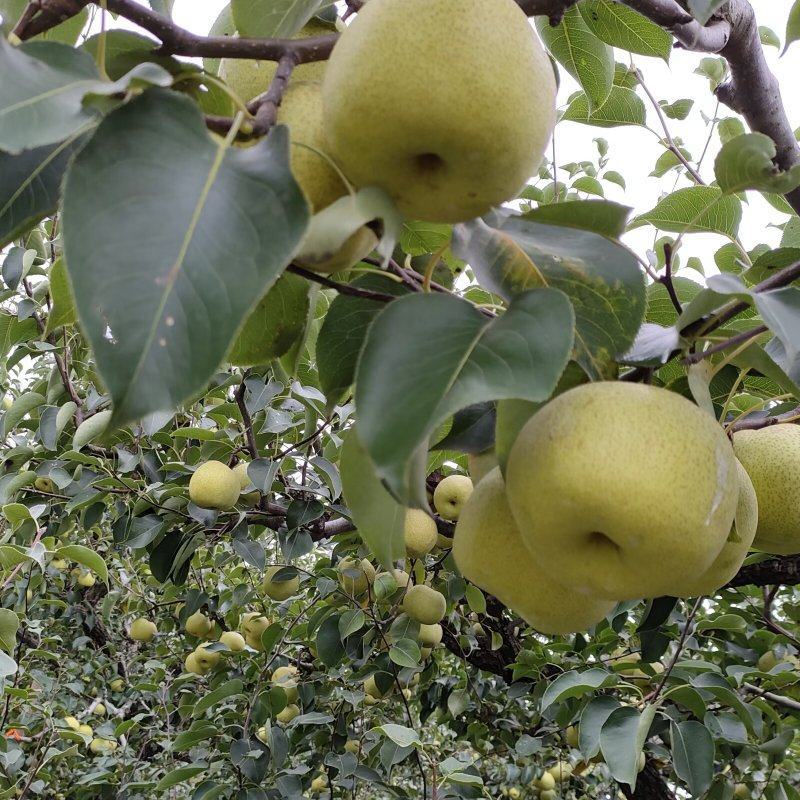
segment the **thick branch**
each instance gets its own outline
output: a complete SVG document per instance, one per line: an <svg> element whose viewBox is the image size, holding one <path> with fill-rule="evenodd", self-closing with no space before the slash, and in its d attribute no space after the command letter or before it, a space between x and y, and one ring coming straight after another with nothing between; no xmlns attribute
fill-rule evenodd
<svg viewBox="0 0 800 800"><path fill-rule="evenodd" d="M800 585L800 555L782 557L776 557L754 564L743 566L734 578L727 584L725 588L733 588L751 585L757 586L788 585Z"/></svg>

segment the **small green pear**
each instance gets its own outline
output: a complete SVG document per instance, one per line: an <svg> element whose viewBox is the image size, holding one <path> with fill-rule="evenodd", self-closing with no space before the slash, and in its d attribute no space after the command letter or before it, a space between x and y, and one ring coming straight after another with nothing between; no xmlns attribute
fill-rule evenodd
<svg viewBox="0 0 800 800"><path fill-rule="evenodd" d="M298 673L298 669L294 666L289 665L276 668L272 674L269 682L274 686L282 688L286 694L289 703L294 703L298 697L297 681Z"/></svg>
<svg viewBox="0 0 800 800"><path fill-rule="evenodd" d="M367 559L363 559L359 562L349 557L341 560L337 566L339 574L339 581L342 588L349 596L357 597L365 593L375 578L376 572L374 567Z"/></svg>
<svg viewBox="0 0 800 800"><path fill-rule="evenodd" d="M225 631L220 636L219 641L224 644L232 652L240 652L244 650L246 646L246 642L243 636L239 633L235 631Z"/></svg>

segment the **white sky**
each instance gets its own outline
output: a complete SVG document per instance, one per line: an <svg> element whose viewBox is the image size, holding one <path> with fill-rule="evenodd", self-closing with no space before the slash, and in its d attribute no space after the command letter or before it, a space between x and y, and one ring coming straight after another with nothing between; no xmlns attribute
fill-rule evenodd
<svg viewBox="0 0 800 800"><path fill-rule="evenodd" d="M675 172L662 179L648 177L663 150L649 131L633 127L603 129L567 122L557 127L556 154L558 164L597 157L593 139L601 135L610 142L608 169L618 170L627 180L627 192L609 183L606 187L607 198L634 207L638 214L652 207L662 193L672 189ZM695 99L695 105L687 121L668 121L672 135L681 137L694 158L699 158L709 132L700 115L713 116L716 102L708 87L707 79L693 73L703 54L675 50L668 65L658 59L637 57L636 61L653 95L670 102L685 97ZM761 242L776 246L780 239L780 231L770 226L787 220L752 191L743 215L739 238L747 249ZM800 41L781 58L776 47L766 47L767 57L783 88L784 101L793 127L800 127L800 92L796 89L800 72ZM226 0L176 0L174 14L176 22L198 33L206 33ZM773 29L783 41L787 16L793 0L753 0L759 23ZM694 233L682 243L682 263L690 254L703 257L707 272L714 271L712 257L715 250L727 242L723 237ZM650 227L627 234L626 240L641 255L653 244L654 232ZM715 135L700 172L707 181L713 180L713 162L720 143ZM578 87L575 82L562 71L561 102ZM647 103L649 126L660 131L657 119ZM627 53L618 52L618 61L627 61ZM733 113L722 108L721 115L727 116ZM682 180L681 186L690 185Z"/></svg>

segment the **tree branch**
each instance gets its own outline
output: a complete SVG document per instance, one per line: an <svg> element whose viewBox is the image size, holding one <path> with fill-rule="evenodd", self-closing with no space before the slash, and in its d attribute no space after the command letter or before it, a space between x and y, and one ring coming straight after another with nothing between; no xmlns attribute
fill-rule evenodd
<svg viewBox="0 0 800 800"><path fill-rule="evenodd" d="M757 563L743 566L725 588L734 588L751 585L758 586L770 586L778 584L790 586L800 585L800 555L771 558Z"/></svg>

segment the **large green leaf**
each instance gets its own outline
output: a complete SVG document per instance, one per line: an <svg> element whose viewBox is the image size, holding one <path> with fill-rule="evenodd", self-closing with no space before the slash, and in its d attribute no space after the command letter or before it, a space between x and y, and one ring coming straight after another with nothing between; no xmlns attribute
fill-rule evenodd
<svg viewBox="0 0 800 800"><path fill-rule="evenodd" d="M359 533L376 558L387 568L405 555L404 535L404 525L406 509L397 502L382 484L371 460L359 438L357 429L353 428L348 433L341 451L340 468L343 495Z"/></svg>
<svg viewBox="0 0 800 800"><path fill-rule="evenodd" d="M800 163L782 173L773 162L776 152L775 142L769 137L760 133L749 133L733 138L724 145L715 159L715 174L720 188L726 193L730 194L749 189L784 194L800 186Z"/></svg>
<svg viewBox="0 0 800 800"><path fill-rule="evenodd" d="M687 785L693 797L700 797L709 787L713 778L715 746L711 733L703 724L695 720L687 720L676 724L673 720L670 726L670 736L675 772Z"/></svg>
<svg viewBox="0 0 800 800"><path fill-rule="evenodd" d="M136 84L170 85L172 79L168 72L156 64L142 64L116 82L101 81L96 65L89 54L62 44L51 42L30 42L14 48L4 39L0 37L0 71L6 78L0 84L0 148L13 153L56 143L92 127L96 122L98 111L85 101L87 95L111 95L119 93Z"/></svg>
<svg viewBox="0 0 800 800"><path fill-rule="evenodd" d="M560 675L548 685L542 697L541 706L542 712L554 703L559 702L572 698L580 697L590 692L616 684L618 680L617 675L599 667L583 671L571 670Z"/></svg>
<svg viewBox="0 0 800 800"><path fill-rule="evenodd" d="M13 656L16 645L16 634L20 623L19 618L15 612L10 609L0 609L0 649Z"/></svg>
<svg viewBox="0 0 800 800"><path fill-rule="evenodd" d="M611 201L590 199L592 200L570 201L543 205L523 215L524 219L535 222L572 227L594 232L606 237L618 239L624 233L631 208Z"/></svg>
<svg viewBox="0 0 800 800"><path fill-rule="evenodd" d="M616 127L628 125L642 126L646 125L646 112L644 104L640 97L631 89L621 86L614 86L604 105L593 109L585 92L577 94L570 103L561 119L591 125L597 127Z"/></svg>
<svg viewBox="0 0 800 800"><path fill-rule="evenodd" d="M377 317L370 328L358 365L355 396L359 415L359 436L376 467L377 474L401 503L425 505L421 456L438 424L459 409L487 400L516 398L540 401L548 398L567 362L573 341L574 316L568 300L560 291L541 289L516 296L506 313L492 321L467 302L446 294L417 294L391 302Z"/></svg>
<svg viewBox="0 0 800 800"><path fill-rule="evenodd" d="M306 204L288 168L288 131L280 125L263 141L248 149L231 148L208 137L199 111L190 100L162 90L153 90L109 115L76 159L66 181L63 220L65 256L82 328L92 345L99 370L114 401L115 425L160 410L168 410L203 388L228 351L238 327L295 253L309 220Z"/></svg>
<svg viewBox="0 0 800 800"><path fill-rule="evenodd" d="M641 712L630 706L623 706L614 710L603 724L600 734L600 745L603 756L614 779L635 788L638 771L639 757L656 712L656 706L649 705Z"/></svg>
<svg viewBox="0 0 800 800"><path fill-rule="evenodd" d="M672 48L672 38L669 33L635 10L613 0L584 0L578 6L588 27L596 36L609 45L646 56L657 57L668 61Z"/></svg>
<svg viewBox="0 0 800 800"><path fill-rule="evenodd" d="M234 23L240 35L250 37L283 38L293 37L314 15L322 4L324 0L271 0L267 3L262 0L231 0L231 9Z"/></svg>
<svg viewBox="0 0 800 800"><path fill-rule="evenodd" d="M325 394L330 405L335 404L351 386L355 377L356 365L369 325L385 304L379 300L345 295L338 295L331 304L320 331L316 346L317 364L321 389ZM398 296L406 294L408 290L402 285L379 275L366 275L353 282L353 287Z"/></svg>
<svg viewBox="0 0 800 800"><path fill-rule="evenodd" d="M56 209L61 183L69 160L85 141L80 135L74 135L55 145L40 147L14 155L0 152L0 173L3 177L0 187L0 247L4 246Z"/></svg>
<svg viewBox="0 0 800 800"><path fill-rule="evenodd" d="M727 2L727 0L688 0L688 4L689 10L696 19L703 25L708 21L715 11Z"/></svg>
<svg viewBox="0 0 800 800"><path fill-rule="evenodd" d="M480 220L455 227L456 254L470 263L483 287L506 298L536 286L549 286L560 289L571 299L576 318L575 358L592 378L606 376L609 363L631 346L644 316L645 306L644 278L633 254L618 243L589 231L536 223L513 217L500 223L501 227L493 228Z"/></svg>
<svg viewBox="0 0 800 800"><path fill-rule="evenodd" d="M795 0L788 17L787 22L785 37L784 53L793 42L800 40L800 0Z"/></svg>
<svg viewBox="0 0 800 800"><path fill-rule="evenodd" d="M50 268L49 276L52 307L47 319L45 335L48 335L60 327L73 324L77 318L74 299L67 275L63 258L59 257Z"/></svg>
<svg viewBox="0 0 800 800"><path fill-rule="evenodd" d="M695 186L677 190L659 201L655 207L634 219L630 227L637 227L648 223L661 230L678 233L704 232L717 233L732 239L736 237L742 214L741 203L737 197L723 194L722 190L713 186Z"/></svg>
<svg viewBox="0 0 800 800"><path fill-rule="evenodd" d="M535 23L538 31L547 48L556 60L577 80L588 97L590 111L602 106L608 98L612 88L614 75L614 58L612 48L595 36L586 24L580 11L576 6L567 10L559 24L555 26L551 25L546 17L536 17Z"/></svg>

